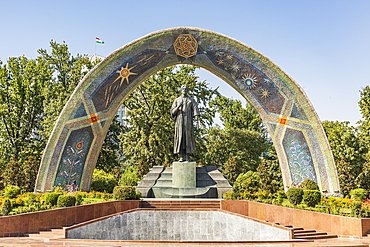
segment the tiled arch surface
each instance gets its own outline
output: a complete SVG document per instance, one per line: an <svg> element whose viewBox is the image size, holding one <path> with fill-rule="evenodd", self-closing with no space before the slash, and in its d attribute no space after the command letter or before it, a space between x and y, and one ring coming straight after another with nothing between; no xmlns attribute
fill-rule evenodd
<svg viewBox="0 0 370 247"><path fill-rule="evenodd" d="M332 154L321 124L313 107L302 89L281 69L262 54L238 41L218 33L191 27L179 27L155 32L130 43L113 52L91 71L85 77L78 85L59 117L46 147L37 178L36 191L50 191L56 186L64 187L76 180L81 190L88 191L96 161L103 141L118 108L134 89L155 72L169 66L179 64L190 64L202 67L220 77L242 95L257 111L263 120L272 139L278 154L285 186L300 182L307 178L316 181L322 190L331 194L340 193L337 174Z"/></svg>

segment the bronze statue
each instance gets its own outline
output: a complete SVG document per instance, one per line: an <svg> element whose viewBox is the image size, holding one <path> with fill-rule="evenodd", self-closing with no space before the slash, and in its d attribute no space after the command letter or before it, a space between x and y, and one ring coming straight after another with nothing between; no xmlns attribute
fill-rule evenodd
<svg viewBox="0 0 370 247"><path fill-rule="evenodd" d="M195 153L195 141L194 134L193 119L198 122L199 110L196 101L187 95L188 91L188 86L184 84L181 88L182 95L175 99L171 108L171 116L175 121L175 126L174 149L174 154L180 154L180 162L184 161L184 154L185 156L185 160L189 162L189 154Z"/></svg>

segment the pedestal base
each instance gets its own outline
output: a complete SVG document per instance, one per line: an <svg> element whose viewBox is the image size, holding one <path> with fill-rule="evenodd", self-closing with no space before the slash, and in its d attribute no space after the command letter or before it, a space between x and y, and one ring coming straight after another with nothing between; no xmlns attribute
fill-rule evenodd
<svg viewBox="0 0 370 247"><path fill-rule="evenodd" d="M172 167L172 187L175 188L196 188L196 162L190 162L184 161L186 162L173 162Z"/></svg>
<svg viewBox="0 0 370 247"><path fill-rule="evenodd" d="M170 167L161 167L157 166L152 168L150 172L140 181L136 189L141 192L143 198L217 198L221 198L225 192L232 190L232 187L219 170L215 166L195 167L195 163L196 162L174 162L175 164ZM187 165L192 166L191 171L183 171L182 169ZM195 185L194 187L193 173L195 171ZM175 166L180 163L179 167ZM191 165L187 163L194 163Z"/></svg>

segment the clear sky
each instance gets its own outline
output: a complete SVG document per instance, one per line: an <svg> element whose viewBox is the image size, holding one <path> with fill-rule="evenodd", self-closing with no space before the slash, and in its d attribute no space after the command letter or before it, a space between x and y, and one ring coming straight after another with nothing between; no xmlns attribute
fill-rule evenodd
<svg viewBox="0 0 370 247"><path fill-rule="evenodd" d="M321 120L329 120L350 121L353 125L361 118L357 103L359 99L359 91L370 83L370 1L312 0L302 1L267 0L241 1L196 0L178 1L173 0L131 1L98 1L70 0L58 1L42 0L8 1L0 0L0 59L4 62L10 57L24 55L30 58L36 58L38 48L49 48L50 39L60 42L66 41L73 55L80 54L94 55L95 36L105 41L105 45L97 45L97 54L105 57L123 45L152 32L173 27L186 26L202 28L224 34L248 45L265 55L281 68L303 88L316 110ZM222 81L205 70L200 70L199 75L213 86L220 85L221 92L230 97L241 98L241 96L230 88Z"/></svg>

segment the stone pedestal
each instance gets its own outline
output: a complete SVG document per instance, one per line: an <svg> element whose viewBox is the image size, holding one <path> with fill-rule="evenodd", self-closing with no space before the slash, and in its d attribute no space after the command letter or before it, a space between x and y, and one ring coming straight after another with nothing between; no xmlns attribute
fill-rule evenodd
<svg viewBox="0 0 370 247"><path fill-rule="evenodd" d="M184 161L186 162L173 162L172 167L172 187L175 188L196 188L196 162L190 162Z"/></svg>
<svg viewBox="0 0 370 247"><path fill-rule="evenodd" d="M232 187L216 166L195 167L197 162L174 162L171 167L153 167L148 174L144 176L143 180L139 182L136 190L141 192L143 198L209 198L221 198L226 191L231 191Z"/></svg>

